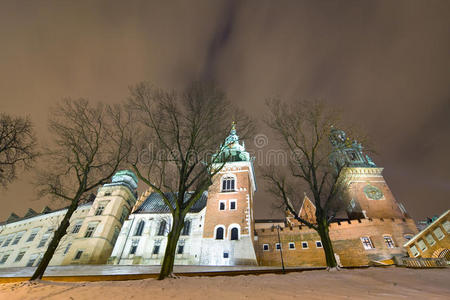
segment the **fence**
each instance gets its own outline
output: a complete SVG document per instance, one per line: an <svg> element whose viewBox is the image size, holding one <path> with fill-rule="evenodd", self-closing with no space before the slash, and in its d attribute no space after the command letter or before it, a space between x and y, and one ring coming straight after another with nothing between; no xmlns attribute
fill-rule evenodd
<svg viewBox="0 0 450 300"><path fill-rule="evenodd" d="M399 257L395 257L395 262L397 266L401 266L411 268L443 268L447 267L447 263L446 259L442 258L421 258Z"/></svg>

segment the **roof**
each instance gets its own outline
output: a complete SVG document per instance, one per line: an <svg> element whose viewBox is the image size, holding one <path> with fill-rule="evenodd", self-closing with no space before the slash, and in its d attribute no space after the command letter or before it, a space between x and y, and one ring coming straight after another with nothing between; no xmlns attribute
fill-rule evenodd
<svg viewBox="0 0 450 300"><path fill-rule="evenodd" d="M165 203L161 195L157 192L152 192L146 199L138 209L133 213L170 213L170 209ZM190 212L200 212L206 205L207 199L209 194L205 191L195 204L191 207ZM174 206L176 200L175 199L174 194L170 193L163 193L169 199L170 203ZM190 198L193 192L186 192L185 195L184 202L186 203Z"/></svg>
<svg viewBox="0 0 450 300"><path fill-rule="evenodd" d="M27 212L23 217L19 217L18 215L13 212L6 221L0 222L0 225L5 225L10 224L32 218L41 216L47 214L65 210L68 209L69 206L53 210L51 209L47 206L45 206L42 211L41 213L36 213L33 209L29 208ZM92 205L93 201L88 201L88 202L81 204L78 205L77 209L85 206Z"/></svg>
<svg viewBox="0 0 450 300"><path fill-rule="evenodd" d="M406 243L403 245L404 247L408 246L417 240L417 238L423 236L421 235L431 227L438 223L439 222L446 216L450 213L450 210L448 210L444 213L438 218L435 221L428 225L428 226L413 237Z"/></svg>

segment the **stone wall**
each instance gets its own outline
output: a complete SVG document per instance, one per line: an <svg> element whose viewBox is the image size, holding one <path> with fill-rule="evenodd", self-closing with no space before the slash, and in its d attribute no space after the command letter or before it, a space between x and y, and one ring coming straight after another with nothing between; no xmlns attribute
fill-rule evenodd
<svg viewBox="0 0 450 300"><path fill-rule="evenodd" d="M363 219L339 223L332 223L330 226L330 236L333 242L334 251L338 254L342 265L347 266L361 266L368 265L370 261L376 261L388 259L395 255L404 255L405 251L402 246L406 240L404 235L417 233L417 230L412 219ZM315 243L321 240L315 231L305 226L299 226L297 227L288 227L280 228L280 236L284 261L286 266L323 266L326 264L322 248ZM278 241L277 227L256 230L257 240L255 243L256 252L258 259L258 264L272 266L281 264L281 260L280 251L275 249L275 245ZM375 249L365 250L361 241L361 237L369 237ZM384 235L391 235L395 248L388 248L384 240ZM263 251L264 244L269 244L269 251ZM302 242L308 242L308 248L302 248ZM295 249L289 249L289 243L294 243Z"/></svg>

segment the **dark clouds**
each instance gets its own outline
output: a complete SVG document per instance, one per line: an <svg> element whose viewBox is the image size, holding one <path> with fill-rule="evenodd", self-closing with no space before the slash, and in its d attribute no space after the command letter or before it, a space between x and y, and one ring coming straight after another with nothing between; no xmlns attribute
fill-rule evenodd
<svg viewBox="0 0 450 300"><path fill-rule="evenodd" d="M132 1L112 3L108 1L72 2L29 2L13 1L0 3L0 110L14 114L30 114L36 125L41 141L45 144L47 111L51 105L64 96L85 97L106 102L118 102L126 97L128 85L146 79L158 86L180 88L191 80L210 79L217 81L227 92L230 98L259 119L264 112L263 99L276 95L286 98L319 98L343 110L350 122L359 124L371 135L378 154L374 159L378 165L385 167L385 176L395 196L418 218L439 213L448 208L450 149L450 2L444 1L187 1L166 2ZM29 175L25 173L22 181L17 182L0 195L1 206L0 219L6 218L12 210L22 215L28 206L40 209L44 201L33 201L36 197L26 182ZM262 193L263 183L259 181L260 190L256 199L256 217L268 216L271 201Z"/></svg>

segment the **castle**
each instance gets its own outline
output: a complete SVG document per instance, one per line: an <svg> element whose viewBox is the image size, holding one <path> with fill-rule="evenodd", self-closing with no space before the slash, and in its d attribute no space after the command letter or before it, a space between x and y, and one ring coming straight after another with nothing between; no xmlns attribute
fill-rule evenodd
<svg viewBox="0 0 450 300"><path fill-rule="evenodd" d="M212 184L187 214L185 224L177 246L175 264L182 265L259 265L266 266L281 265L281 254L287 266L325 266L325 260L320 239L316 232L300 224L288 213L284 219L274 220L255 220L253 213L255 193L257 189L252 159L239 139L234 125L228 137L227 156L232 157L214 179ZM68 232L51 261L51 265L84 264L112 264L129 265L134 264L159 265L162 261L172 218L168 208L159 194L149 189L136 199L137 178L131 171L120 171L113 177L112 182L100 188L94 201L79 207L72 218ZM349 142L342 130L333 129L330 140L335 150L329 160L346 164L344 175L350 184L348 201L340 217L330 225L330 234L337 257L343 266L364 266L373 263L382 263L396 255L403 256L407 254L402 245L417 233L416 226L402 205L397 202L385 181L382 172L364 152L358 142ZM36 266L52 233L65 211L61 210L53 212L45 211L38 215L27 216L19 220L13 214L0 230L0 267L25 266ZM314 204L305 196L299 215L314 223Z"/></svg>

